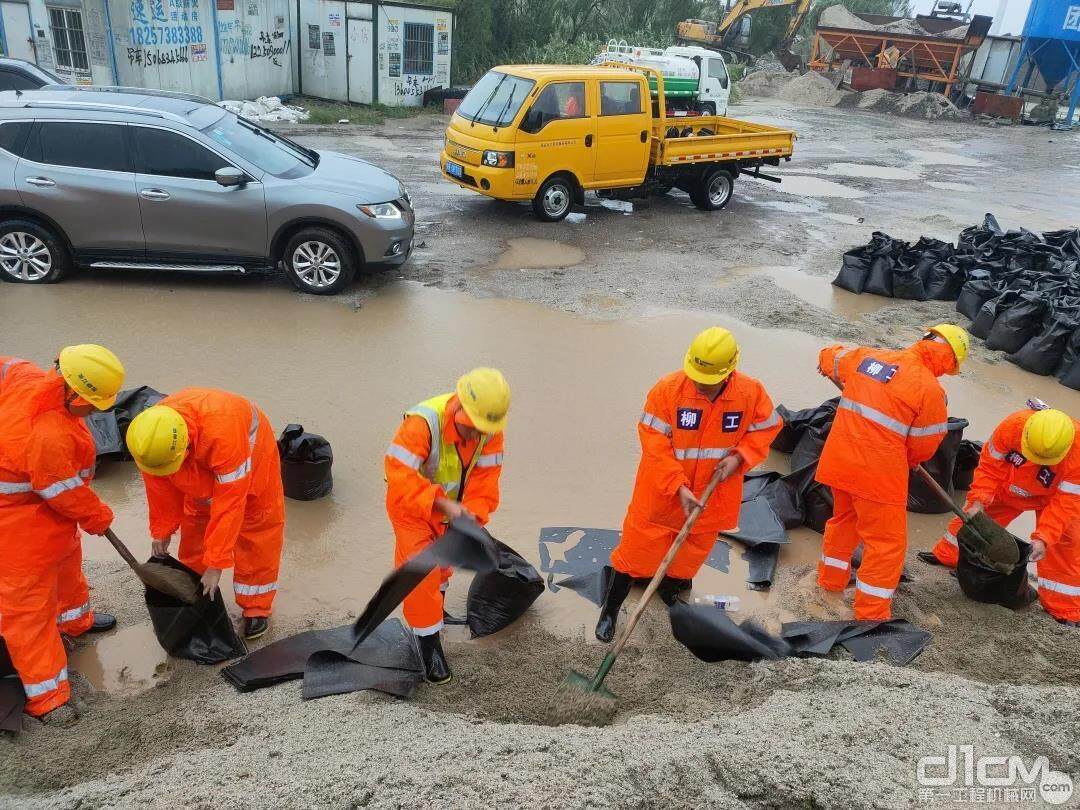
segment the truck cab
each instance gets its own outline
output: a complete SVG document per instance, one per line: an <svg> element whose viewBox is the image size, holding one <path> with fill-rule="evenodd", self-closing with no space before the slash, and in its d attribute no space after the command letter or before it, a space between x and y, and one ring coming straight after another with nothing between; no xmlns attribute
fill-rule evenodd
<svg viewBox="0 0 1080 810"><path fill-rule="evenodd" d="M703 114L726 115L729 103L731 82L725 61L719 52L696 46L671 46L664 51L665 55L687 58L699 64L698 107Z"/></svg>
<svg viewBox="0 0 1080 810"><path fill-rule="evenodd" d="M461 186L504 200L532 200L538 217L552 221L562 219L585 190L637 186L643 182L649 167L652 121L646 77L634 71L585 66L521 65L496 67L487 73L466 96L450 121L440 162L444 176Z"/></svg>

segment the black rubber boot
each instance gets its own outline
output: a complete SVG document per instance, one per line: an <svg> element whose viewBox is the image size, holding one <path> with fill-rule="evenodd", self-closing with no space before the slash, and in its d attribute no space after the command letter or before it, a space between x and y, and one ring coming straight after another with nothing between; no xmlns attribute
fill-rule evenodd
<svg viewBox="0 0 1080 810"><path fill-rule="evenodd" d="M435 684L446 684L452 680L452 673L445 656L441 643L441 633L434 633L429 635L417 636L418 643L428 681Z"/></svg>
<svg viewBox="0 0 1080 810"><path fill-rule="evenodd" d="M269 622L269 617L244 617L244 638L248 640L256 639L266 634L268 630Z"/></svg>
<svg viewBox="0 0 1080 810"><path fill-rule="evenodd" d="M95 611L93 623L90 628L85 632L90 633L101 633L109 631L115 628L118 623L114 615Z"/></svg>
<svg viewBox="0 0 1080 810"><path fill-rule="evenodd" d="M614 636L619 612L624 601L629 593L632 582L632 578L627 574L611 569L603 603L600 609L600 616L596 625L595 634L597 639L604 642L610 642Z"/></svg>
<svg viewBox="0 0 1080 810"><path fill-rule="evenodd" d="M692 589L692 580L686 579L681 579L665 576L658 587L657 593L667 606L671 606L676 600L679 593Z"/></svg>
<svg viewBox="0 0 1080 810"><path fill-rule="evenodd" d="M944 566L944 563L941 562L932 551L919 551L916 556L921 561L928 564L936 566Z"/></svg>

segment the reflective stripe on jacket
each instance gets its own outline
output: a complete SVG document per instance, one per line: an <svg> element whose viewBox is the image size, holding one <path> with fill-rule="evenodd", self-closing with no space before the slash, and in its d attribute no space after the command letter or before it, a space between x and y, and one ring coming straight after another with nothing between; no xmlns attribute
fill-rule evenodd
<svg viewBox="0 0 1080 810"><path fill-rule="evenodd" d="M504 440L502 432L466 443L457 429L455 418L461 407L455 394L445 394L424 401L408 410L385 454L384 469L388 486L386 504L391 521L428 524L435 527L443 522L443 515L433 508L437 496L459 500L483 525L499 505L499 480L502 468Z"/></svg>
<svg viewBox="0 0 1080 810"><path fill-rule="evenodd" d="M835 419L822 453L816 477L820 482L868 500L895 505L906 504L909 469L932 457L947 432L948 423L946 396L936 376L950 370L956 361L948 345L931 341L921 341L902 351L860 347L831 346L821 350L818 370L839 384L842 392Z"/></svg>
<svg viewBox="0 0 1080 810"><path fill-rule="evenodd" d="M189 431L189 450L183 465L177 472L167 476L143 475L150 511L150 530L152 538L163 539L177 532L185 510L210 514L205 531L204 566L224 569L233 567L234 547L246 515L284 509L279 457L273 430L265 414L245 398L222 390L189 388L166 397L159 404L171 407L183 417Z"/></svg>
<svg viewBox="0 0 1080 810"><path fill-rule="evenodd" d="M702 394L684 372L678 371L661 378L648 394L638 425L642 453L629 510L636 518L676 529L681 528L685 518L677 493L684 484L700 497L720 460L736 452L743 460L738 472L719 485L695 526L695 533L733 528L737 523L741 498L743 473L760 463L768 453L770 443L783 425L763 385L757 380L739 371L732 374L726 387L713 402Z"/></svg>
<svg viewBox="0 0 1080 810"><path fill-rule="evenodd" d="M1034 536L1049 544L1057 542L1070 524L1080 519L1080 444L1075 444L1062 461L1052 466L1040 466L1028 461L1021 452L1021 440L1025 423L1034 410L1026 409L1009 414L998 426L984 445L968 496L968 503L979 502L988 505L997 501L1006 502L1021 510L1034 510L1039 512ZM1080 422L1074 421L1076 432L1080 437Z"/></svg>

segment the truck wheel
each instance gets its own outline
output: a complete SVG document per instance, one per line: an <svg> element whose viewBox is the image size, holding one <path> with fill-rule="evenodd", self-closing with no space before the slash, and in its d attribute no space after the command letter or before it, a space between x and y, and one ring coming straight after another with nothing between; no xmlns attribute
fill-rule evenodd
<svg viewBox="0 0 1080 810"><path fill-rule="evenodd" d="M705 102L700 105L700 110L703 116L714 116L717 114L715 102Z"/></svg>
<svg viewBox="0 0 1080 810"><path fill-rule="evenodd" d="M713 211L721 209L727 205L733 195L734 177L727 171L719 167L705 172L691 193L692 203L701 210Z"/></svg>
<svg viewBox="0 0 1080 810"><path fill-rule="evenodd" d="M574 187L569 178L564 175L556 175L545 181L534 198L532 204L534 212L541 220L549 222L557 222L563 220L571 210L574 198Z"/></svg>

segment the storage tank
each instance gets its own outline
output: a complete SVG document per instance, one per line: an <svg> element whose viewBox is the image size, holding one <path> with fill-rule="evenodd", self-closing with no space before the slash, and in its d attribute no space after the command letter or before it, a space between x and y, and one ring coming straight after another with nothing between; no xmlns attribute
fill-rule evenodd
<svg viewBox="0 0 1080 810"><path fill-rule="evenodd" d="M1009 82L1008 92L1014 92L1016 81L1023 69L1028 75L1022 83L1025 87L1032 72L1037 69L1045 80L1048 90L1062 92L1071 97L1066 121L1071 121L1080 97L1080 4L1075 0L1032 0L1022 35L1021 54Z"/></svg>
<svg viewBox="0 0 1080 810"><path fill-rule="evenodd" d="M672 98L687 98L696 97L699 86L699 67L697 62L687 57L666 54L662 49L629 46L622 42L609 41L607 50L593 59L594 65L610 60L649 67L659 71L664 77L665 96ZM656 82L654 77L649 76L648 81L652 94L656 96Z"/></svg>

